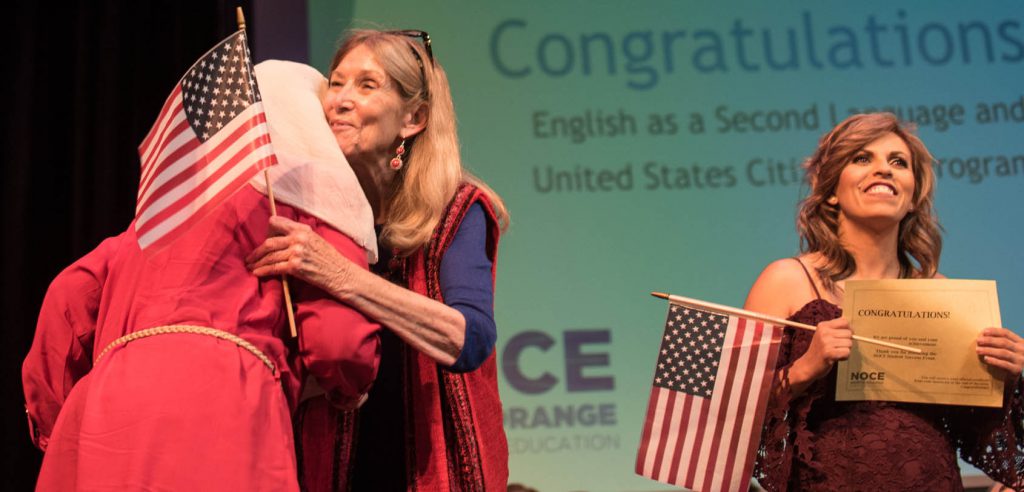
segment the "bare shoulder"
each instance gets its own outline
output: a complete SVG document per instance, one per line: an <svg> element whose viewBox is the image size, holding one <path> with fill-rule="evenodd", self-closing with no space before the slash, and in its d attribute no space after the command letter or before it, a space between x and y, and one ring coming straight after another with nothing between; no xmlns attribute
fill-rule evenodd
<svg viewBox="0 0 1024 492"><path fill-rule="evenodd" d="M793 314L806 303L815 298L814 289L800 262L793 258L784 258L772 262L765 267L752 286L745 303L744 308L750 310L774 316L786 318ZM801 257L804 264L808 264L808 259Z"/></svg>
<svg viewBox="0 0 1024 492"><path fill-rule="evenodd" d="M932 278L937 279L946 279L949 277L947 277L943 274L939 272L936 272Z"/></svg>

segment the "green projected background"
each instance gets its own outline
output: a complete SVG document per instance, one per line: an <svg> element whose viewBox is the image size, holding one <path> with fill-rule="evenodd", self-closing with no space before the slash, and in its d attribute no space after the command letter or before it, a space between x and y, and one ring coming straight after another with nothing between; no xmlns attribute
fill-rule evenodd
<svg viewBox="0 0 1024 492"><path fill-rule="evenodd" d="M921 137L939 159L937 204L946 239L941 271L950 277L998 280L1004 323L1020 332L1024 324L1020 195L1024 188L1024 16L1018 2L865 2L824 5L820 2L602 1L508 2L364 1L343 7L310 1L312 63L324 69L338 35L346 26L423 29L431 33L435 55L450 73L466 164L508 200L513 225L501 243L496 301L502 390L511 455L511 479L543 490L650 490L662 487L632 472L666 305L647 294L659 290L739 306L761 268L773 259L796 254L795 205L804 192L798 166L824 131L851 112L886 108L919 123Z"/></svg>

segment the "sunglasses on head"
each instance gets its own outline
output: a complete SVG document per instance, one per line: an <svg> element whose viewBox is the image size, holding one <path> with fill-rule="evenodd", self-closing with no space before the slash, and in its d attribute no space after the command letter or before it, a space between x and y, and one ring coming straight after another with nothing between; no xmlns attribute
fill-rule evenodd
<svg viewBox="0 0 1024 492"><path fill-rule="evenodd" d="M427 56L432 64L434 64L434 57L432 51L431 40L430 36L426 31L418 30L396 30L392 31L387 31L384 33L389 34L402 36L420 39L424 46ZM413 52L419 62L421 63L421 67L423 62L418 52L414 50Z"/></svg>

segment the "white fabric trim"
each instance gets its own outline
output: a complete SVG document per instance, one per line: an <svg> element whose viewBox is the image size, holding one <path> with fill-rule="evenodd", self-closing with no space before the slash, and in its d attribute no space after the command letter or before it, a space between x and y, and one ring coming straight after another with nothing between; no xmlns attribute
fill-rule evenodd
<svg viewBox="0 0 1024 492"><path fill-rule="evenodd" d="M268 169L276 200L298 208L324 221L351 238L366 250L369 263L377 263L378 251L372 211L355 175L341 151L328 125L320 102L327 85L326 79L315 68L299 63L277 60L267 60L253 67L268 121L272 145L280 163ZM257 190L266 195L264 177L262 173L249 181Z"/></svg>

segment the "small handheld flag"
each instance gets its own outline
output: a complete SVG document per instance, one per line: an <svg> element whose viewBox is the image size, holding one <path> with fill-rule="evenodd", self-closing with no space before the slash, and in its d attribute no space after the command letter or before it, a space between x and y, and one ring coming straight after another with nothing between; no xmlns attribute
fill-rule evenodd
<svg viewBox="0 0 1024 492"><path fill-rule="evenodd" d="M699 491L745 490L750 480L782 334L780 327L758 320L670 303L636 464L636 473L649 478Z"/></svg>
<svg viewBox="0 0 1024 492"><path fill-rule="evenodd" d="M254 77L244 30L239 30L213 47L186 72L167 99L156 121L140 146L141 172L137 201L135 228L140 248L147 253L159 250L233 194L258 172L277 162L270 143L265 114Z"/></svg>

